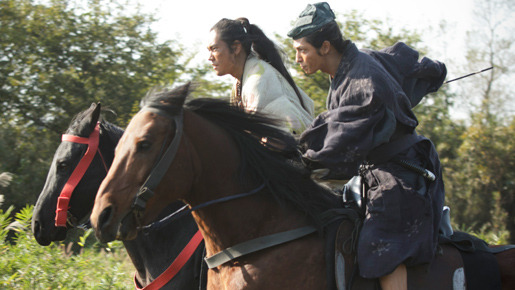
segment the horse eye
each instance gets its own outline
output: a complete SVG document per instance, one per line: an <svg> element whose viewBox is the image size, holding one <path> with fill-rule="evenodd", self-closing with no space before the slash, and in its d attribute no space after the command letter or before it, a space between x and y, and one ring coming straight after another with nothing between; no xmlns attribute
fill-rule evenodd
<svg viewBox="0 0 515 290"><path fill-rule="evenodd" d="M147 150L151 147L152 143L150 141L144 140L137 143L137 151L140 152Z"/></svg>
<svg viewBox="0 0 515 290"><path fill-rule="evenodd" d="M65 170L68 166L68 164L64 161L58 161L57 164L57 169L60 171Z"/></svg>

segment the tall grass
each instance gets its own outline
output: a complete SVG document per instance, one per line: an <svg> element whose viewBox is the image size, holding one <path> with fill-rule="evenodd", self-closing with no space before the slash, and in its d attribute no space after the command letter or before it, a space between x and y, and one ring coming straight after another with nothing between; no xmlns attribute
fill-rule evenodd
<svg viewBox="0 0 515 290"><path fill-rule="evenodd" d="M100 244L94 240L90 243L91 230L85 231L74 241L54 243L46 247L39 245L33 237L30 227L33 206L27 206L15 215L14 220L17 225L14 229L7 229L13 221L10 217L12 208L4 212L0 210L0 289L134 289L132 282L133 267L120 241L105 245Z"/></svg>

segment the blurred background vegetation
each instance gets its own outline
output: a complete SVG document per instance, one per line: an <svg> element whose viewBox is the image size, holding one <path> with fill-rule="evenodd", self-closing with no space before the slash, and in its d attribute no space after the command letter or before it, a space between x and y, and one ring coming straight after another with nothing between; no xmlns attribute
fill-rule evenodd
<svg viewBox="0 0 515 290"><path fill-rule="evenodd" d="M131 266L120 244L100 245L86 232L79 233L76 238L44 248L34 242L29 229L31 210L43 186L49 166L62 134L74 115L88 107L93 102L100 102L115 112L109 121L124 127L138 108L139 101L150 88L192 81L198 84L193 97L229 97L230 84L214 76L208 63L196 63L192 61L198 51L186 50L179 39L160 42L151 27L155 18L137 11L129 15L117 1L110 1L107 7L102 0L86 1L83 7L69 6L65 0L40 1L30 0L1 0L0 5L0 205L1 213L0 246L0 285L26 289L41 288L86 288L104 289L131 288ZM463 75L490 66L492 70L443 86L439 92L428 95L415 109L419 122L418 132L427 136L435 143L443 165L446 190L446 204L450 206L453 226L476 234L491 243L515 243L515 133L514 104L515 34L499 34L500 29L515 30L512 19L515 4L509 0L477 1L476 25L470 27L466 51L467 65L452 68L455 75ZM379 20L365 19L356 11L338 15L344 34L362 48L381 49L401 40L431 58L431 48L422 46L422 33L406 29L396 33ZM317 113L324 111L329 82L328 77L320 73L308 77L293 63L295 54L290 39L275 34L276 43L285 51L285 60L290 66L297 84L315 100ZM6 238L8 225L16 218L21 224L13 238L19 242L11 244ZM83 273L78 278L59 269L74 269L72 274ZM466 114L465 118L457 118L457 109ZM94 268L102 272L101 276L89 272ZM86 277L96 275L95 282Z"/></svg>

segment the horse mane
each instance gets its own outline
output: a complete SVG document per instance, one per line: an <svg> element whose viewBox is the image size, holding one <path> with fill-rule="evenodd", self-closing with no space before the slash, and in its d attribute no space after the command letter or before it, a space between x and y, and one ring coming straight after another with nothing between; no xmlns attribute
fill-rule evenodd
<svg viewBox="0 0 515 290"><path fill-rule="evenodd" d="M142 104L162 107L167 105L166 112L179 112L178 104L221 127L228 132L239 148L241 156L240 181L244 183L260 184L264 182L275 200L282 206L290 206L299 210L312 220L313 224L320 227L323 223L320 214L331 208L338 207L337 195L322 187L310 178L310 171L301 163L297 140L289 133L279 127L279 121L259 112L248 113L242 109L233 105L226 99L202 98L192 99L182 105L190 89L183 86L176 90L165 90L148 94Z"/></svg>

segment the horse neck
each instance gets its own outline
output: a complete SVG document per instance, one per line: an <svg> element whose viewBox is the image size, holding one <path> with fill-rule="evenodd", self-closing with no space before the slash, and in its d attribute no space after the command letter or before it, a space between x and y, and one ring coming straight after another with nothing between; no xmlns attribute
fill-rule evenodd
<svg viewBox="0 0 515 290"><path fill-rule="evenodd" d="M187 215L176 221L164 225L158 230L150 230L147 232L140 232L136 239L123 242L126 249L137 272L138 281L144 285L147 285L167 269L196 232L197 227L191 215ZM161 213L160 218L165 216L175 211L175 208L168 207ZM195 274L190 271L190 275ZM188 281L192 281L193 277L192 278ZM175 289L181 289L180 287Z"/></svg>
<svg viewBox="0 0 515 290"><path fill-rule="evenodd" d="M110 167L114 158L114 153L116 146L122 135L124 131L111 124L106 122L102 122L101 124L99 148L98 148L101 152L105 162L108 167Z"/></svg>
<svg viewBox="0 0 515 290"><path fill-rule="evenodd" d="M265 189L256 196L243 198L240 200L234 200L221 204L215 205L196 211L192 214L197 224L205 239L207 255L209 256L224 249L246 241L267 235L297 228L308 225L308 220L296 210L290 208L282 207L271 198Z"/></svg>
<svg viewBox="0 0 515 290"><path fill-rule="evenodd" d="M210 255L230 246L268 234L284 231L303 226L307 224L306 218L297 211L279 206L268 193L266 188L252 196L209 206L197 211L192 214L205 239L207 255ZM197 173L197 179L190 194L185 198L185 202L193 206L212 200L250 191L256 188L261 184L243 184L239 179L240 152L232 138L222 129L205 120L196 118L192 121L190 116L185 115L185 132L191 132L189 127L195 124L195 128L200 128L204 131L193 134L185 133L200 163L201 172Z"/></svg>

